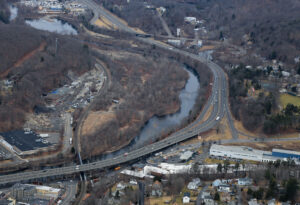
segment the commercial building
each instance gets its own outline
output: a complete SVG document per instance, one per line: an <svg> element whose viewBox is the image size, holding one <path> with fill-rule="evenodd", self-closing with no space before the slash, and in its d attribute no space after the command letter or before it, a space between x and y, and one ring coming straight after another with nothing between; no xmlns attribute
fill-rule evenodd
<svg viewBox="0 0 300 205"><path fill-rule="evenodd" d="M272 151L272 155L273 157L286 158L293 158L300 159L300 152L293 151L289 150L277 149L273 149Z"/></svg>
<svg viewBox="0 0 300 205"><path fill-rule="evenodd" d="M18 201L28 201L32 198L33 198L35 193L36 193L35 187L33 185L29 185L21 184L17 183L19 184L16 184L12 187L11 196L17 200Z"/></svg>
<svg viewBox="0 0 300 205"><path fill-rule="evenodd" d="M259 150L251 148L252 147L238 146L229 146L217 145L215 144L211 146L210 151L210 155L212 156L226 158L238 159L245 160L257 161L264 162L275 161L279 158L277 157L272 156L272 152Z"/></svg>
<svg viewBox="0 0 300 205"><path fill-rule="evenodd" d="M58 198L61 192L61 189L54 188L47 186L35 186L36 192L36 197L40 199L45 199L47 200L54 199Z"/></svg>
<svg viewBox="0 0 300 205"><path fill-rule="evenodd" d="M234 159L247 160L263 162L274 162L277 160L281 160L294 159L296 164L298 164L300 159L300 152L293 151L289 150L277 149L273 149L272 152L254 149L250 147L240 146L229 146L217 145L215 144L211 146L210 151L210 156L226 158Z"/></svg>
<svg viewBox="0 0 300 205"><path fill-rule="evenodd" d="M28 202L36 199L40 199L45 201L49 201L57 199L60 195L61 193L61 189L58 189L46 186L39 186L28 184L18 184L20 183L13 185L11 192L11 196L17 200L17 201Z"/></svg>

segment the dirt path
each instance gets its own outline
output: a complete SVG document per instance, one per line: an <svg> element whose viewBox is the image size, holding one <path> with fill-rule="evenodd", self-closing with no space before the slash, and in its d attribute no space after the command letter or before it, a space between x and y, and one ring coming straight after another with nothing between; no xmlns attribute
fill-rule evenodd
<svg viewBox="0 0 300 205"><path fill-rule="evenodd" d="M4 71L5 72L0 73L0 78L3 78L7 76L11 70L22 65L24 62L34 56L36 53L41 51L44 50L45 46L46 46L46 42L42 42L39 47L38 47L30 52L26 54L22 57L16 62L15 61L14 65Z"/></svg>

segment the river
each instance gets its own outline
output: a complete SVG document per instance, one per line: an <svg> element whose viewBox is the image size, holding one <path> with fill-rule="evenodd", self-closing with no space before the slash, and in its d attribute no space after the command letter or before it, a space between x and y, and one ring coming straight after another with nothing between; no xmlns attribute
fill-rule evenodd
<svg viewBox="0 0 300 205"><path fill-rule="evenodd" d="M34 28L41 30L52 32L64 35L77 35L77 31L69 24L57 19L51 19L41 18L43 19L27 20L25 21L26 23L27 24Z"/></svg>
<svg viewBox="0 0 300 205"><path fill-rule="evenodd" d="M18 14L18 8L16 6L12 5L9 6L10 12L10 16L9 21L13 21L15 18L16 20L16 18Z"/></svg>
<svg viewBox="0 0 300 205"><path fill-rule="evenodd" d="M183 120L187 118L190 112L193 108L196 102L200 85L199 81L197 77L191 70L184 67L184 70L188 73L189 77L187 82L185 86L180 93L179 97L180 101L180 110L176 113L160 117L155 116L150 119L141 130L140 134L133 139L131 143L127 146L115 152L108 154L102 155L102 158L110 158L141 147L156 141L158 139L164 134L170 130L179 127Z"/></svg>

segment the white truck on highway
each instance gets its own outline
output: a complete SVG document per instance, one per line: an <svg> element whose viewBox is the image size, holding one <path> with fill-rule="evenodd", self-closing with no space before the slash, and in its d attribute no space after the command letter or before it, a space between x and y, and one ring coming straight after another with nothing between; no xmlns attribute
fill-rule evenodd
<svg viewBox="0 0 300 205"><path fill-rule="evenodd" d="M70 138L69 141L70 145L72 145L72 138Z"/></svg>
<svg viewBox="0 0 300 205"><path fill-rule="evenodd" d="M217 115L216 121L219 121L220 117L218 116Z"/></svg>

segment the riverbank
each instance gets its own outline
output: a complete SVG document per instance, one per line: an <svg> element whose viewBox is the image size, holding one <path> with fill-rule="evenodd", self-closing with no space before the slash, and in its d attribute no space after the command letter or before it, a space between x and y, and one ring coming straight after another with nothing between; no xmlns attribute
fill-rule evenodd
<svg viewBox="0 0 300 205"><path fill-rule="evenodd" d="M181 59L177 59L181 62L189 62L184 66L188 66L189 73L195 78L197 82L201 84L200 89L197 90L195 99L194 103L190 108L186 116L175 126L169 129L163 129L163 133L161 133L154 135L155 139L151 138L149 140L149 132L144 131L146 133L140 141L140 136L143 132L143 130L151 130L156 129L156 126L153 126L154 123L150 123L151 126L148 125L152 118L158 119L164 119L165 117L158 117L154 115L147 121L141 127L141 129L136 131L135 137L133 137L127 141L117 146L113 146L107 151L100 153L96 155L91 155L88 157L96 157L103 158L110 157L127 152L138 147L152 143L166 137L173 132L182 128L186 126L193 121L198 118L202 108L208 98L210 91L211 74L209 70L207 70L205 66L194 61L187 59L183 58ZM171 117L177 114L180 109L176 109L174 113L169 114L167 117ZM201 76L198 74L201 73ZM200 83L200 79L202 82ZM149 128L147 129L147 125Z"/></svg>

